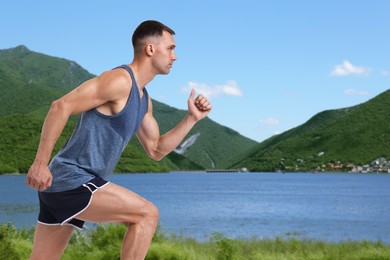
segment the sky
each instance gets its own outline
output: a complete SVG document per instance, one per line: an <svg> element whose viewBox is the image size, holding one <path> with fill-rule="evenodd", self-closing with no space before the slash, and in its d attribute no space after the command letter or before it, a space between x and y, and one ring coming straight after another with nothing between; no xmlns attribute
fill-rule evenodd
<svg viewBox="0 0 390 260"><path fill-rule="evenodd" d="M169 75L158 75L147 87L150 96L154 99L180 109L186 109L190 89L195 88L197 92L208 96L214 106L208 117L218 123L233 129L245 136L259 142L302 124L321 111L354 106L367 101L390 88L390 1L338 0L276 1L211 1L160 1L89 1L50 1L4 0L0 10L0 49L8 49L23 44L33 51L74 61L90 72L96 75L122 64L131 63L133 56L131 38L133 31L142 22L149 19L161 21L175 31L176 51L177 59Z"/></svg>

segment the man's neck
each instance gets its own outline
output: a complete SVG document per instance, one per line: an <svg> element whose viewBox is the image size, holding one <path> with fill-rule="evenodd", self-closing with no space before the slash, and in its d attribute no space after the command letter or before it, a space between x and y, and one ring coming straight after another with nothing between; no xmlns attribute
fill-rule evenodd
<svg viewBox="0 0 390 260"><path fill-rule="evenodd" d="M140 62L134 61L130 64L129 65L130 67L133 71L135 79L140 90L143 90L148 83L157 75L152 72L152 69L147 69L148 65L147 64L143 64Z"/></svg>

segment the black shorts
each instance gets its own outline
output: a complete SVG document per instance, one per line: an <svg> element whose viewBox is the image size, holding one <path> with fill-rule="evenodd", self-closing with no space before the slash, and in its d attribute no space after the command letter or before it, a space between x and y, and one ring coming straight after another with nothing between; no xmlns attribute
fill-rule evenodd
<svg viewBox="0 0 390 260"><path fill-rule="evenodd" d="M39 192L38 194L40 206L40 210L37 222L45 225L72 225L81 229L85 222L76 218L77 215L86 210L92 200L93 193L107 184L108 182L99 177L95 177L95 178L79 187L72 190L60 192Z"/></svg>

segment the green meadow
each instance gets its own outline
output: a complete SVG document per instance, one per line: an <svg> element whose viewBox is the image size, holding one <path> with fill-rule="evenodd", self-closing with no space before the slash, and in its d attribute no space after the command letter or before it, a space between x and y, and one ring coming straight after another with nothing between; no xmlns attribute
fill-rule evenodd
<svg viewBox="0 0 390 260"><path fill-rule="evenodd" d="M164 259L168 260L191 259L218 259L239 259L333 259L390 259L390 246L379 241L375 242L363 241L348 241L336 243L319 241L275 238L276 239L261 239L257 238L243 239L231 239L215 232L208 241L201 242L190 238L186 238L174 235L167 235L159 229L154 237L146 259ZM89 259L93 260L102 259L106 260L113 259L119 259L122 238L125 232L125 225L99 225L89 232L75 231L61 259ZM0 255L2 259L28 259L32 246L34 229L17 229L10 223L0 224Z"/></svg>

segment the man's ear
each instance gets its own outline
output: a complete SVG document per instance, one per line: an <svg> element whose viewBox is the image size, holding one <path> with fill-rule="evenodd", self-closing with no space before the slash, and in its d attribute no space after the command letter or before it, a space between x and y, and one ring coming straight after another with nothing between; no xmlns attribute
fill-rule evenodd
<svg viewBox="0 0 390 260"><path fill-rule="evenodd" d="M145 46L145 51L148 56L152 56L154 51L153 47L154 48L152 44L149 44Z"/></svg>

